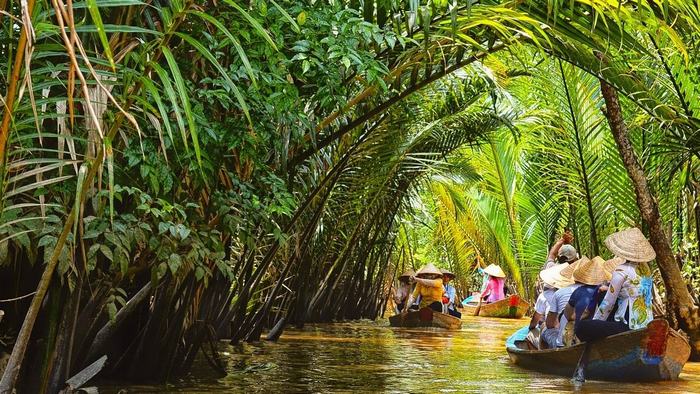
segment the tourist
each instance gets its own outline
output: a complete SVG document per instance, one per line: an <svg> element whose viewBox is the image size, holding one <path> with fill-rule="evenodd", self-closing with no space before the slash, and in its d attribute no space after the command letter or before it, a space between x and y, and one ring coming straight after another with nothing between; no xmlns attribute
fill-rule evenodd
<svg viewBox="0 0 700 394"><path fill-rule="evenodd" d="M575 248L571 244L573 241L573 236L569 230L566 230L562 236L551 248L549 252L548 257L542 270L550 268L556 264L567 263L574 263L578 258L578 254Z"/></svg>
<svg viewBox="0 0 700 394"><path fill-rule="evenodd" d="M529 325L529 331L526 339L529 341L533 349L540 349L540 336L544 329L545 319L550 309L550 304L553 304L554 295L559 286L565 286L569 284L568 282L562 284L560 272L570 264L564 263L555 265L545 270L541 271L539 275L545 286L544 290L539 295L535 303L534 312Z"/></svg>
<svg viewBox="0 0 700 394"><path fill-rule="evenodd" d="M443 276L444 292L443 299L443 303L446 307L446 309L449 314L458 318L461 318L461 312L457 311L455 307L456 290L454 286L449 283L456 276L451 272L445 269L441 269Z"/></svg>
<svg viewBox="0 0 700 394"><path fill-rule="evenodd" d="M605 243L608 248L619 259L614 263L618 264L612 274L609 287L592 320L580 321L576 328L576 334L579 339L587 342L634 329L645 328L653 318L652 306L653 292L653 282L650 270L647 264L656 257L656 253L641 231L635 227L615 233L606 238ZM617 309L611 322L608 318L617 304Z"/></svg>
<svg viewBox="0 0 700 394"><path fill-rule="evenodd" d="M481 295L481 298L485 300L488 303L499 301L505 298L505 295L503 290L505 279L505 273L498 265L491 264L483 271L490 276L489 277L486 289Z"/></svg>
<svg viewBox="0 0 700 394"><path fill-rule="evenodd" d="M411 277L415 276L415 272L409 269L402 274L398 279L398 284L396 287L394 295L394 301L397 313L399 313L406 308L406 302L411 294L412 286L410 282Z"/></svg>
<svg viewBox="0 0 700 394"><path fill-rule="evenodd" d="M420 296L421 300L419 306L421 308L428 307L438 312L442 312L442 296L444 292L442 277L442 273L433 264L429 263L421 268L418 272L412 279L416 282L416 286L411 296L407 305L411 305L415 299Z"/></svg>
<svg viewBox="0 0 700 394"><path fill-rule="evenodd" d="M569 296L573 290L565 290L577 285L575 285L571 277L572 266L578 263L578 261L571 265L567 263L557 264L540 272L540 277L545 285L546 302L547 308L545 316L545 327L540 334L539 347L542 349L563 346L560 315L563 310L568 299L567 292Z"/></svg>

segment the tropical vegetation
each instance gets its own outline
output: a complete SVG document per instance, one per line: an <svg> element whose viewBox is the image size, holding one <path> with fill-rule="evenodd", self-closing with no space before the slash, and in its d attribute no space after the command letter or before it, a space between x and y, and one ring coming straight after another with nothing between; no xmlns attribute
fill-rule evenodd
<svg viewBox="0 0 700 394"><path fill-rule="evenodd" d="M152 0L0 1L0 115L0 308L5 312L0 328L4 351L12 353L0 383L0 393L16 387L28 392L58 391L67 379L104 354L109 360L100 374L125 379L170 379L187 371L199 351L216 356L207 345L225 337L235 342L278 338L287 324L378 317L385 308L395 273L431 258L460 275L462 292L476 260L500 263L508 272L512 289L530 297L548 248L565 227L571 227L581 253L606 255L603 238L618 229L637 224L647 232L659 255L655 265L670 321L700 344L700 324L695 290L700 282L699 126L697 101L700 5L683 0L602 0L334 1L276 0L202 2Z"/></svg>

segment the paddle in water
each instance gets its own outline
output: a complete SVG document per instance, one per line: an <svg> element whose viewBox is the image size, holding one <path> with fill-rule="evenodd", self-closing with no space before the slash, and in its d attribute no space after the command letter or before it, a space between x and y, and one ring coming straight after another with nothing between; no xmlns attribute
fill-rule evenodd
<svg viewBox="0 0 700 394"><path fill-rule="evenodd" d="M586 343L582 354L579 360L575 370L571 382L576 386L582 385L585 381L585 371L588 363L590 351L590 344Z"/></svg>
<svg viewBox="0 0 700 394"><path fill-rule="evenodd" d="M480 309L482 304L483 297L483 293L480 293L479 296L479 300L477 306L474 311L473 316L478 316L479 314Z"/></svg>

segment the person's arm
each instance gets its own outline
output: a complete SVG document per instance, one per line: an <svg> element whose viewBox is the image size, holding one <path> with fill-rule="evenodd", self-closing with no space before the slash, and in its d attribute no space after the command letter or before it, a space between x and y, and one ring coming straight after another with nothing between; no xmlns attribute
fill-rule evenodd
<svg viewBox="0 0 700 394"><path fill-rule="evenodd" d="M595 320L606 320L615 306L621 289L626 279L626 275L621 271L614 271L607 291L603 300L597 309L593 318Z"/></svg>
<svg viewBox="0 0 700 394"><path fill-rule="evenodd" d="M568 304L567 304L564 310L564 315L568 321L574 321L575 309L572 305Z"/></svg>
<svg viewBox="0 0 700 394"><path fill-rule="evenodd" d="M553 245L549 252L548 256L547 261L556 261L558 256L559 249L564 245L564 240L562 236L554 245Z"/></svg>
<svg viewBox="0 0 700 394"><path fill-rule="evenodd" d="M535 312L532 317L530 322L529 327L530 330L534 329L538 325L542 318L542 316L540 313L536 312Z"/></svg>
<svg viewBox="0 0 700 394"><path fill-rule="evenodd" d="M545 322L546 328L550 329L557 328L558 324L558 314L555 312L550 311L547 315Z"/></svg>
<svg viewBox="0 0 700 394"><path fill-rule="evenodd" d="M442 287L443 283L441 279L427 279L415 277L414 279L416 283L421 284L428 287Z"/></svg>

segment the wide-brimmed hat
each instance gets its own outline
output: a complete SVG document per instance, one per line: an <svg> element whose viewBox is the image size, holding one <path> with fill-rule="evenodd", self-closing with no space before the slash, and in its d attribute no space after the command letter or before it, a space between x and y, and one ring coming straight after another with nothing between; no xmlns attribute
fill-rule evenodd
<svg viewBox="0 0 700 394"><path fill-rule="evenodd" d="M615 269L620 265L624 263L625 261L623 258L619 257L613 257L613 258L604 262L603 266L606 277L606 280L609 281L612 279L612 274Z"/></svg>
<svg viewBox="0 0 700 394"><path fill-rule="evenodd" d="M429 274L433 274L437 275L442 276L442 274L440 270L431 263L429 263L424 266L417 272L416 276L419 276Z"/></svg>
<svg viewBox="0 0 700 394"><path fill-rule="evenodd" d="M570 263L578 259L578 254L576 250L572 245L568 244L563 244L560 248L558 252L558 257L565 256L568 262Z"/></svg>
<svg viewBox="0 0 700 394"><path fill-rule="evenodd" d="M590 261L587 256L584 255L576 261L572 262L565 268L560 272L561 275L568 280L573 280L573 273L576 268L582 263Z"/></svg>
<svg viewBox="0 0 700 394"><path fill-rule="evenodd" d="M485 268L484 271L488 275L501 278L505 278L507 276L506 275L502 269L498 266L494 264L491 264Z"/></svg>
<svg viewBox="0 0 700 394"><path fill-rule="evenodd" d="M568 263L561 263L553 266L540 272L540 277L544 283L550 286L557 288L563 288L568 286L574 283L572 279L565 277L561 275L561 271L569 267L571 265Z"/></svg>
<svg viewBox="0 0 700 394"><path fill-rule="evenodd" d="M606 279L606 275L604 267L605 261L600 256L596 256L592 260L586 259L577 261L576 267L574 269L572 275L572 279L577 282L587 285L601 285Z"/></svg>
<svg viewBox="0 0 700 394"><path fill-rule="evenodd" d="M440 269L440 270L444 277L445 276L450 276L451 278L455 278L456 276L456 275L448 270L444 269Z"/></svg>
<svg viewBox="0 0 700 394"><path fill-rule="evenodd" d="M656 256L656 252L643 234L639 228L633 227L612 234L605 239L605 244L612 253L616 256L632 262L648 262L654 260Z"/></svg>
<svg viewBox="0 0 700 394"><path fill-rule="evenodd" d="M399 276L399 280L400 279L407 277L415 276L415 272L413 270L409 269Z"/></svg>

